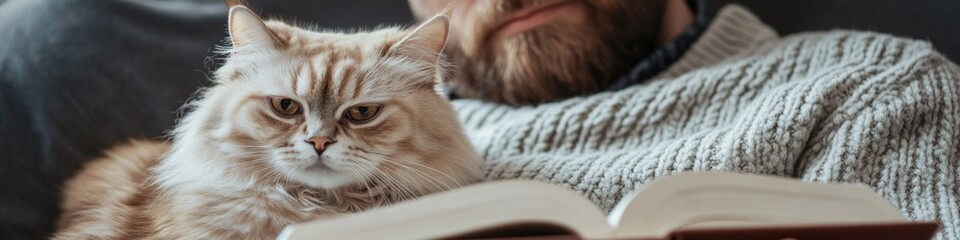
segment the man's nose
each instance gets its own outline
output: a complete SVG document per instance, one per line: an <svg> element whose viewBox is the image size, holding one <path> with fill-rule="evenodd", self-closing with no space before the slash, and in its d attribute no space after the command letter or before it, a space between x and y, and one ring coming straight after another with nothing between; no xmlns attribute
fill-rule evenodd
<svg viewBox="0 0 960 240"><path fill-rule="evenodd" d="M310 144L314 145L314 147L318 154L323 152L327 145L334 143L335 141L333 138L329 137L310 137L305 140L305 141Z"/></svg>

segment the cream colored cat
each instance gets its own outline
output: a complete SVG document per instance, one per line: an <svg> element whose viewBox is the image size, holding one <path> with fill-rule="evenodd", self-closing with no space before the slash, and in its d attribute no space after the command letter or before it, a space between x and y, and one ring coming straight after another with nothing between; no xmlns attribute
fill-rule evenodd
<svg viewBox="0 0 960 240"><path fill-rule="evenodd" d="M446 17L436 16L414 29L387 28L370 32L348 34L307 31L276 21L262 22L256 14L241 5L231 8L228 25L233 46L223 67L216 72L216 85L202 91L196 100L187 105L194 109L180 121L174 131L173 143L139 141L107 151L106 157L94 161L66 185L63 209L55 239L272 239L287 225L325 216L354 212L458 186L475 180L480 176L479 158L464 135L452 107L436 91L438 59L445 42L448 26Z"/></svg>

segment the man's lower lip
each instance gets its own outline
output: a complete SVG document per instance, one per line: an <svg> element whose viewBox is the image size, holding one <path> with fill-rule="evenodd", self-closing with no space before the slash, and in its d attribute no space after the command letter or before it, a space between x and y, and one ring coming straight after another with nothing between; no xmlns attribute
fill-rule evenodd
<svg viewBox="0 0 960 240"><path fill-rule="evenodd" d="M551 6L545 7L547 9L539 9L535 12L527 16L517 19L513 19L496 29L493 39L506 37L538 27L547 23L558 17L560 12L565 8L574 7L580 1L563 1L565 2L558 3Z"/></svg>

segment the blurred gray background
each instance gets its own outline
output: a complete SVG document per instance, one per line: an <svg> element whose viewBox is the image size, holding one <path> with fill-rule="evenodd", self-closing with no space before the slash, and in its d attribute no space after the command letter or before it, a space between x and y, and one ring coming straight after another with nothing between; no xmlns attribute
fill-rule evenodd
<svg viewBox="0 0 960 240"><path fill-rule="evenodd" d="M955 62L960 62L960 1L954 0L814 0L792 1L760 0L707 0L709 12L714 12L723 5L731 3L741 4L751 10L765 22L773 27L782 35L804 31L811 31L837 29L845 29L864 30L887 33L900 36L931 41L936 49Z"/></svg>

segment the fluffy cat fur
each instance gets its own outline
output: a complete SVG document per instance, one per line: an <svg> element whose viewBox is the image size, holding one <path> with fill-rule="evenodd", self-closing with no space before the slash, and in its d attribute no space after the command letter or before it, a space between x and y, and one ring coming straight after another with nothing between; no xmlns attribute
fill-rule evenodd
<svg viewBox="0 0 960 240"><path fill-rule="evenodd" d="M231 7L228 26L233 45L224 64L215 74L215 85L200 92L195 100L187 105L192 109L173 130L173 142L138 141L106 151L105 156L89 163L82 172L66 184L56 239L273 239L287 225L317 218L359 211L459 186L477 179L480 175L479 158L463 133L452 107L436 91L439 55L445 44L448 25L446 17L438 16L413 29L386 28L370 32L348 34L308 31L277 21L264 22L253 12L242 6Z"/></svg>

